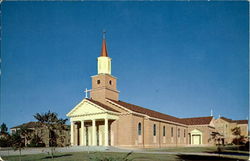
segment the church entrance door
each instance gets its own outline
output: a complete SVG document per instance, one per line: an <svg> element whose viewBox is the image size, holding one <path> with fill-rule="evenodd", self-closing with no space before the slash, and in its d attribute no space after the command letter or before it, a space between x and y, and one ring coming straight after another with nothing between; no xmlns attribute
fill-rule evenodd
<svg viewBox="0 0 250 161"><path fill-rule="evenodd" d="M193 143L193 145L197 145L201 144L201 135L192 135L193 139L192 137Z"/></svg>

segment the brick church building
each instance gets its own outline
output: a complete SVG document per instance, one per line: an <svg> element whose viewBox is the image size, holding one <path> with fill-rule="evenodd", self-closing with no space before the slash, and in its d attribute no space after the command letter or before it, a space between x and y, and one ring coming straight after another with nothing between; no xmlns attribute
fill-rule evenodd
<svg viewBox="0 0 250 161"><path fill-rule="evenodd" d="M108 55L105 36L102 41L102 48L100 56L98 58L98 74L93 76L92 77L92 88L90 91L90 98L85 98L66 115L70 118L71 126L71 145L76 146L112 146L132 148L156 148L174 146L199 145L209 145L214 143L210 139L212 132L216 131L214 122L216 121L212 116L191 118L179 118L165 114L129 103L119 100L119 92L117 89L117 78L111 75L111 59Z"/></svg>

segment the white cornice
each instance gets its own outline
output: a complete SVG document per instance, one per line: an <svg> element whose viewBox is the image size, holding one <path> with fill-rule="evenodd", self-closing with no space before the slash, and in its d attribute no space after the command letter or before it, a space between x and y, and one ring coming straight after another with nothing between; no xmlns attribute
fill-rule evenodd
<svg viewBox="0 0 250 161"><path fill-rule="evenodd" d="M91 76L91 77L95 77L101 75L107 75L116 79L118 79L118 78L110 74L106 74L100 73L102 74L99 74Z"/></svg>
<svg viewBox="0 0 250 161"><path fill-rule="evenodd" d="M77 115L71 115L71 113L72 113L76 110L85 102L87 102L92 105L102 110L103 111L105 111L100 113L107 113L108 113L116 115L120 115L119 114L118 112L110 111L92 102L87 99L83 99L77 106L76 104L76 107L71 110L66 116L69 117L74 117L79 116ZM99 114L99 113L94 113L92 114L87 114L79 115L80 116L92 115Z"/></svg>

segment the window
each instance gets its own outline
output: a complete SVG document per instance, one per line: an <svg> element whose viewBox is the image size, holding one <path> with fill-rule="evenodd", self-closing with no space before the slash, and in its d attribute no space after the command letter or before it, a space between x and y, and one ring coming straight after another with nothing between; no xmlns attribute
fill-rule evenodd
<svg viewBox="0 0 250 161"><path fill-rule="evenodd" d="M186 137L186 130L184 128L184 137Z"/></svg>
<svg viewBox="0 0 250 161"><path fill-rule="evenodd" d="M100 84L101 81L99 80L97 80L97 84Z"/></svg>
<svg viewBox="0 0 250 161"><path fill-rule="evenodd" d="M153 127L153 136L156 136L156 124L154 124Z"/></svg>
<svg viewBox="0 0 250 161"><path fill-rule="evenodd" d="M109 84L112 85L112 81L110 79Z"/></svg>
<svg viewBox="0 0 250 161"><path fill-rule="evenodd" d="M138 126L138 135L141 135L141 123L139 121Z"/></svg>
<svg viewBox="0 0 250 161"><path fill-rule="evenodd" d="M171 127L171 137L173 137L173 127Z"/></svg>
<svg viewBox="0 0 250 161"><path fill-rule="evenodd" d="M180 137L180 129L178 129L178 137Z"/></svg>
<svg viewBox="0 0 250 161"><path fill-rule="evenodd" d="M165 126L163 126L163 136L167 135L166 134L165 131L166 133L165 129Z"/></svg>
<svg viewBox="0 0 250 161"><path fill-rule="evenodd" d="M11 130L11 134L13 134L17 131L14 129L13 129Z"/></svg>

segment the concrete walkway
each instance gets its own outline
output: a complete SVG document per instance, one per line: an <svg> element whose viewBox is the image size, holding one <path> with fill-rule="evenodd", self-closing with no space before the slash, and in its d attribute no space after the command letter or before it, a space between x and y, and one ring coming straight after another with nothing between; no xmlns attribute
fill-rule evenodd
<svg viewBox="0 0 250 161"><path fill-rule="evenodd" d="M113 147L95 146L93 147L92 145L91 147L87 146L71 146L69 147L59 147L55 148L55 152L61 152L65 153L70 152L92 152L96 151L105 152L105 151L110 152L129 152L132 150L121 149ZM29 154L40 154L44 153L47 154L51 152L51 148L25 148L20 152L24 155ZM14 151L13 149L9 148L4 148L0 149L0 156L6 156L15 155L19 155L19 151Z"/></svg>

